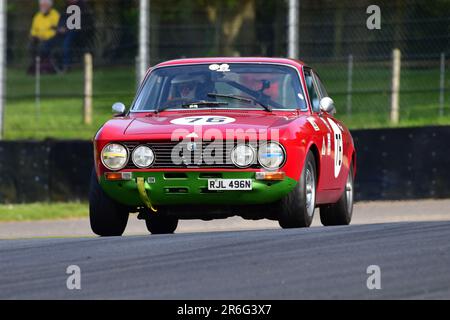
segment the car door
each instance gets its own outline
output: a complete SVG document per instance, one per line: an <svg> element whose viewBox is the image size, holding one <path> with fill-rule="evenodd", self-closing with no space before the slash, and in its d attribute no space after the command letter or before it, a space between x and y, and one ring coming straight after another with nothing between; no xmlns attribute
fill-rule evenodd
<svg viewBox="0 0 450 320"><path fill-rule="evenodd" d="M318 188L319 190L334 189L335 187L334 179L330 179L333 173L332 150L332 130L330 125L322 115L320 108L320 100L322 97L322 93L317 83L312 69L305 67L304 70L305 80L312 112L308 119L315 131L314 141L319 150L320 156L320 175Z"/></svg>
<svg viewBox="0 0 450 320"><path fill-rule="evenodd" d="M342 185L342 177L341 173L344 161L344 130L340 123L331 114L320 111L320 101L319 104L319 111L318 116L326 127L326 146L327 144L326 161L328 164L329 186L334 189L334 188L339 189ZM312 74L320 97L319 100L329 96L323 83L316 72L312 71Z"/></svg>

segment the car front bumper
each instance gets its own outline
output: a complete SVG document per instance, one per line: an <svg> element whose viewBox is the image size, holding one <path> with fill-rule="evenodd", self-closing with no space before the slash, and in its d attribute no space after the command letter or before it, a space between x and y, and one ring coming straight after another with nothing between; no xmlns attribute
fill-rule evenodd
<svg viewBox="0 0 450 320"><path fill-rule="evenodd" d="M108 180L103 176L100 177L100 183L103 189L111 198L124 205L135 207L145 206L138 190L137 178L142 177L145 182L145 189L148 197L153 205L158 206L203 205L253 205L273 203L279 200L288 194L296 186L297 181L291 178L287 177L280 181L256 180L256 172L229 171L225 172L186 171L180 172L149 172L140 171L132 172L131 180L120 180L114 181ZM252 191L208 191L208 179L218 179L252 179Z"/></svg>

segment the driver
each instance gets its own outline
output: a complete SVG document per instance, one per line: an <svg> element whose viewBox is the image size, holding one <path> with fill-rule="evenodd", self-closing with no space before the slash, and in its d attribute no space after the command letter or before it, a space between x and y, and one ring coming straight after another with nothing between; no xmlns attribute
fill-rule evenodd
<svg viewBox="0 0 450 320"><path fill-rule="evenodd" d="M179 84L178 89L178 93L180 94L180 98L183 99L187 100L191 100L195 99L195 94L196 90L195 90L197 86L195 82L193 81L189 82L187 82Z"/></svg>
<svg viewBox="0 0 450 320"><path fill-rule="evenodd" d="M196 99L196 95L199 84L199 80L197 78L187 75L182 75L173 79L171 82L172 87L170 100L174 100L178 99L187 100L187 101Z"/></svg>

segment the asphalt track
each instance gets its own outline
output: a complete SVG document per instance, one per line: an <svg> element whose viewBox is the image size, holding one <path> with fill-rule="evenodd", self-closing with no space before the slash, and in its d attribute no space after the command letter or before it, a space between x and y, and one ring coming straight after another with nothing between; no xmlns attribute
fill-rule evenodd
<svg viewBox="0 0 450 320"><path fill-rule="evenodd" d="M309 229L284 230L268 225L259 230L210 231L194 232L184 229L180 234L160 236L138 235L119 238L73 238L10 240L0 241L0 299L116 299L345 299L423 299L450 299L450 200L405 203L365 204L357 206L355 213L356 224L346 227L313 227ZM68 290L66 268L70 265L78 265L81 269L81 290ZM369 265L379 265L381 272L381 290L369 290L365 284L369 276L366 272ZM381 218L368 216L378 212ZM358 217L358 211L364 218Z"/></svg>

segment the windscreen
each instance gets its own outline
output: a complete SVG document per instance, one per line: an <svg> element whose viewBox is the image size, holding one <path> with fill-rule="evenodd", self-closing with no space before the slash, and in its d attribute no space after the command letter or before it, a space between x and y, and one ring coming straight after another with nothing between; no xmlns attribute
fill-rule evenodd
<svg viewBox="0 0 450 320"><path fill-rule="evenodd" d="M303 110L307 108L298 73L294 68L281 65L247 63L237 64L206 64L175 66L158 68L151 72L135 101L132 111L150 111L174 109L208 107L232 109L243 109L269 107L273 109L299 109Z"/></svg>

